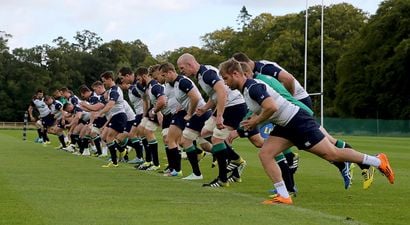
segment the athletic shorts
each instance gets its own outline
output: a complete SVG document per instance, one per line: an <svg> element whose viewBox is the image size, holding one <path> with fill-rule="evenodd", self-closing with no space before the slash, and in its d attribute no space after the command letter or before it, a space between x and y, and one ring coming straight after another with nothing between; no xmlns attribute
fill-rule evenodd
<svg viewBox="0 0 410 225"><path fill-rule="evenodd" d="M50 114L42 118L41 119L42 125L45 127L49 127L53 126L55 121L54 116L55 115Z"/></svg>
<svg viewBox="0 0 410 225"><path fill-rule="evenodd" d="M231 127L234 129L236 129L239 127L240 123L246 115L248 110L247 107L246 103L241 103L243 104L239 104L231 106L225 108L223 116L224 121L223 122L224 125ZM216 112L217 113L215 110L214 116L216 116Z"/></svg>
<svg viewBox="0 0 410 225"><path fill-rule="evenodd" d="M213 111L209 110L208 111L204 113L200 116L197 116L195 113L186 124L186 127L191 129L195 131L201 132L202 129L204 125L206 120L208 120L211 116Z"/></svg>
<svg viewBox="0 0 410 225"><path fill-rule="evenodd" d="M139 114L135 116L135 118L133 126L137 126L135 127L139 126L140 122L141 123L143 116L143 114Z"/></svg>
<svg viewBox="0 0 410 225"><path fill-rule="evenodd" d="M292 142L298 149L302 150L306 150L311 148L321 141L325 136L319 129L320 126L313 117L308 114L305 110L299 110L286 126L282 127L282 126L275 125L273 129L270 134L272 136L276 136L284 138Z"/></svg>
<svg viewBox="0 0 410 225"><path fill-rule="evenodd" d="M127 123L127 117L125 113L119 113L117 114L112 116L112 117L109 122L107 126L111 128L120 133L122 133L125 131Z"/></svg>
<svg viewBox="0 0 410 225"><path fill-rule="evenodd" d="M162 128L163 129L169 128L170 124L171 126L172 116L173 116L172 113L170 113L166 115L163 115Z"/></svg>
<svg viewBox="0 0 410 225"><path fill-rule="evenodd" d="M97 128L100 128L104 126L107 121L107 119L104 115L104 117L100 117L96 118L93 122L93 126Z"/></svg>
<svg viewBox="0 0 410 225"><path fill-rule="evenodd" d="M176 126L182 130L186 129L185 128L186 123L187 121L183 118L186 116L187 112L185 110L181 110L174 114L171 121L171 125L175 125Z"/></svg>
<svg viewBox="0 0 410 225"><path fill-rule="evenodd" d="M312 102L312 100L310 96L306 97L302 99L298 100L307 106L308 108L313 109Z"/></svg>

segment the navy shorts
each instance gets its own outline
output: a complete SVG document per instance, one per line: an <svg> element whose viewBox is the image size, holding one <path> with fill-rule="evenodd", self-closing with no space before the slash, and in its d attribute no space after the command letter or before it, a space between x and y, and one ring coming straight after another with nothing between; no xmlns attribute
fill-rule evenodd
<svg viewBox="0 0 410 225"><path fill-rule="evenodd" d="M89 124L90 121L88 120L89 121L85 121L81 119L77 122L80 124L84 124L85 125Z"/></svg>
<svg viewBox="0 0 410 225"><path fill-rule="evenodd" d="M248 111L246 103L242 103L244 104L233 105L233 106L226 107L224 111L223 118L224 119L223 124L233 128L233 129L237 129L239 127L240 123L246 115ZM216 116L216 112L215 110L214 116Z"/></svg>
<svg viewBox="0 0 410 225"><path fill-rule="evenodd" d="M107 126L111 128L120 133L122 133L125 131L127 124L127 117L125 113L119 113L113 116L112 117Z"/></svg>
<svg viewBox="0 0 410 225"><path fill-rule="evenodd" d="M255 128L255 129L245 131L243 128L239 128L238 127L237 132L240 138L241 136L241 138L248 137L246 138L259 134L259 130Z"/></svg>
<svg viewBox="0 0 410 225"><path fill-rule="evenodd" d="M54 115L50 114L42 118L41 119L42 125L45 127L50 127L54 125L55 120Z"/></svg>
<svg viewBox="0 0 410 225"><path fill-rule="evenodd" d="M173 117L172 113L170 113L168 114L163 116L162 127L162 129L169 128L169 127L171 124L172 119Z"/></svg>
<svg viewBox="0 0 410 225"><path fill-rule="evenodd" d="M211 116L213 111L209 110L208 111L204 113L200 116L197 116L195 113L186 124L186 127L191 129L195 131L201 132L202 129L204 125L206 120L208 120Z"/></svg>
<svg viewBox="0 0 410 225"><path fill-rule="evenodd" d="M140 122L141 123L143 116L143 114L139 114L135 116L135 120L134 121L133 126L137 126L135 127L139 126Z"/></svg>
<svg viewBox="0 0 410 225"><path fill-rule="evenodd" d="M100 117L96 118L93 122L93 126L97 128L100 128L104 126L107 121L107 119L104 115L104 117Z"/></svg>
<svg viewBox="0 0 410 225"><path fill-rule="evenodd" d="M135 120L130 120L132 121L127 121L125 130L126 132L130 132L132 127L133 127L133 126L135 122Z"/></svg>
<svg viewBox="0 0 410 225"><path fill-rule="evenodd" d="M171 121L171 125L175 125L176 126L182 130L186 129L185 128L186 123L187 121L183 118L186 116L187 112L185 110L181 110L174 114Z"/></svg>
<svg viewBox="0 0 410 225"><path fill-rule="evenodd" d="M307 97L299 100L299 101L306 105L308 108L313 109L312 100L310 96Z"/></svg>
<svg viewBox="0 0 410 225"><path fill-rule="evenodd" d="M273 129L270 134L272 136L276 136L284 138L292 142L298 149L302 150L306 150L311 148L325 138L324 134L319 130L320 125L316 121L313 117L308 114L305 110L299 110L298 112L285 127L275 125Z"/></svg>

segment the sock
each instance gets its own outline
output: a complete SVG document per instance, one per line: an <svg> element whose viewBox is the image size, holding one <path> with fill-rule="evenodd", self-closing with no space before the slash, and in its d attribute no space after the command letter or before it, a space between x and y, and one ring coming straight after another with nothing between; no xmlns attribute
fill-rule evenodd
<svg viewBox="0 0 410 225"><path fill-rule="evenodd" d="M64 134L62 134L58 136L58 138L63 148L66 148L67 147L64 139Z"/></svg>
<svg viewBox="0 0 410 225"><path fill-rule="evenodd" d="M42 140L43 136L41 129L42 128L37 129L38 137L39 138L41 138Z"/></svg>
<svg viewBox="0 0 410 225"><path fill-rule="evenodd" d="M227 152L225 143L221 142L223 143L214 144L212 148L212 152L215 156L217 160L218 164L218 169L219 173L218 175L219 179L223 182L227 182Z"/></svg>
<svg viewBox="0 0 410 225"><path fill-rule="evenodd" d="M116 147L116 143L117 142L113 141L109 143L107 143L107 146L110 152L111 158L113 164L117 164L117 156L116 149L115 145Z"/></svg>
<svg viewBox="0 0 410 225"><path fill-rule="evenodd" d="M172 154L175 161L175 168L174 168L177 172L181 171L181 156L178 148L173 148L175 149L170 149L171 151L171 156Z"/></svg>
<svg viewBox="0 0 410 225"><path fill-rule="evenodd" d="M274 187L279 195L285 198L288 198L289 196L289 194L286 188L286 186L284 182L285 181L279 181L281 182L274 183Z"/></svg>
<svg viewBox="0 0 410 225"><path fill-rule="evenodd" d="M174 160L173 156L171 155L170 150L167 145L166 147L165 145L165 151L168 163L168 167L170 170L175 169Z"/></svg>
<svg viewBox="0 0 410 225"><path fill-rule="evenodd" d="M70 135L71 143L71 144L75 145L77 142L79 138L79 135L77 134L72 134Z"/></svg>
<svg viewBox="0 0 410 225"><path fill-rule="evenodd" d="M282 177L285 184L286 188L288 192L295 192L294 187L295 186L292 178L293 176L290 170L288 165L284 159L280 161L277 161L277 163L280 168L282 173Z"/></svg>
<svg viewBox="0 0 410 225"><path fill-rule="evenodd" d="M142 137L141 140L145 150L149 149L148 148L148 142L146 138L144 137Z"/></svg>
<svg viewBox="0 0 410 225"><path fill-rule="evenodd" d="M150 150L151 151L153 164L156 166L159 166L158 148L158 143L156 139L152 140L148 143L148 147Z"/></svg>
<svg viewBox="0 0 410 225"><path fill-rule="evenodd" d="M369 156L371 155L364 154L363 162L361 163L368 165L373 166L377 168L379 167L381 163L380 159L374 156Z"/></svg>
<svg viewBox="0 0 410 225"><path fill-rule="evenodd" d="M97 155L101 155L102 153L101 144L101 140L100 136L96 136L93 140L97 151Z"/></svg>
<svg viewBox="0 0 410 225"><path fill-rule="evenodd" d="M283 150L283 155L284 155L288 164L288 166L292 166L293 164L293 159L295 155L291 150L291 148L286 149L284 152Z"/></svg>
<svg viewBox="0 0 410 225"><path fill-rule="evenodd" d="M47 132L46 128L43 132L42 130L42 138L44 142L45 142L49 141L47 133Z"/></svg>
<svg viewBox="0 0 410 225"><path fill-rule="evenodd" d="M226 150L226 154L228 159L231 160L235 160L233 161L240 159L240 155L236 153L232 147L225 142Z"/></svg>
<svg viewBox="0 0 410 225"><path fill-rule="evenodd" d="M200 176L201 174L201 172L199 166L198 159L195 147L194 145L193 145L183 150L186 152L187 156L188 159L191 165L193 173L197 176Z"/></svg>
<svg viewBox="0 0 410 225"><path fill-rule="evenodd" d="M137 138L132 138L131 140L130 138L131 146L132 147L135 149L136 153L136 157L142 159L143 157L143 145L141 139Z"/></svg>
<svg viewBox="0 0 410 225"><path fill-rule="evenodd" d="M84 152L85 140L84 138L80 138L78 142L79 148L79 152L82 154Z"/></svg>

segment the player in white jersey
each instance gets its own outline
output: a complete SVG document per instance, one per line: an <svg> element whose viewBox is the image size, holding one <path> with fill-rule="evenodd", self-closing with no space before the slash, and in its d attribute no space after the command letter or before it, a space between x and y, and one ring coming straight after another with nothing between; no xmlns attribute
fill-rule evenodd
<svg viewBox="0 0 410 225"><path fill-rule="evenodd" d="M69 102L65 104L64 103L63 110L66 112L72 117L71 121L69 124L65 124L65 128L69 128L68 134L70 135L71 139L71 143L68 149L71 153L71 150L74 154L78 155L82 154L84 149L82 139L80 139L84 136L85 132L85 131L84 127L89 123L91 115L90 113L83 110L79 107L79 105L76 106ZM76 151L76 143L79 147L79 151Z"/></svg>
<svg viewBox="0 0 410 225"><path fill-rule="evenodd" d="M376 156L365 155L352 149L345 148L341 151L328 140L319 128L320 126L313 117L299 107L291 103L263 82L251 79L247 79L242 71L240 63L233 58L224 62L220 66L220 72L226 84L232 89L242 90L241 91L249 108L253 113L252 117L242 122L245 129L253 129L259 124L269 121L276 125L268 138L264 143L259 153L259 157L266 173L271 180L278 194L274 197L263 202L265 204L293 204L292 200L286 188L281 176L281 172L277 164L272 164L272 158L279 154L284 150L294 145L303 150L307 150L312 153L329 161L333 161L342 162L347 161L369 165L377 167L388 179L392 185L394 182L394 173L385 154L381 153Z"/></svg>
<svg viewBox="0 0 410 225"><path fill-rule="evenodd" d="M271 76L280 81L296 100L298 100L304 104L312 110L312 101L309 95L306 91L294 77L294 76L278 65L277 63L265 60L255 61L251 60L246 54L242 53L235 53L232 57L239 61L246 63L250 68L256 77L259 74ZM353 169L353 165L349 162L332 162L339 170L341 174L344 181L345 189L349 188L351 183L351 170ZM358 164L362 171L362 175L364 179L363 187L366 189L370 186L373 181L374 169L369 167L368 165ZM351 148L351 146L346 142L340 139L337 139L328 134L325 129L321 128L322 131L332 143L336 146L340 148ZM299 158L294 155L289 148L284 152L285 156L290 164L290 166L294 166L292 162Z"/></svg>
<svg viewBox="0 0 410 225"><path fill-rule="evenodd" d="M197 149L193 144L193 141L198 137L205 122L211 115L211 110L199 116L195 113L197 109L205 105L205 101L203 99L199 90L189 78L177 74L174 66L170 63L162 63L159 69L160 76L172 87L173 95L178 103L179 107L173 114L173 115L166 142L169 148L171 158L175 159L175 165L171 165L171 169L167 175L168 176L175 176L182 175L179 173L181 166L180 157L178 153L178 145L181 144L185 151L192 168L192 174L182 179L191 180L196 180L203 179L198 162L198 154L202 154L202 150Z"/></svg>
<svg viewBox="0 0 410 225"><path fill-rule="evenodd" d="M247 109L245 102L239 91L229 89L224 83L219 74L219 71L213 66L199 64L192 54L185 53L179 57L177 63L181 72L190 77L196 77L201 88L209 97L208 102L203 106L197 109L197 116L211 109L214 111L213 116L207 120L204 127L201 132L201 136L206 137L212 136L211 141L213 146L211 151L217 160L219 173L217 178L209 183L202 185L205 187L218 187L229 186L227 173L239 167L243 169L246 163L225 141L229 136L229 132L238 128L241 120L246 115ZM227 160L231 161L227 166Z"/></svg>
<svg viewBox="0 0 410 225"><path fill-rule="evenodd" d="M48 130L49 133L57 135L61 145L60 145L59 149L66 150L67 146L66 145L64 131L64 126L61 122L63 115L64 111L63 110L63 104L57 100L50 96L45 96L44 102L45 100L45 102L49 107L54 118L55 122Z"/></svg>
<svg viewBox="0 0 410 225"><path fill-rule="evenodd" d="M136 115L131 129L129 133L129 142L130 146L134 148L136 152L136 157L128 162L129 163L138 165L144 163L143 156L143 144L141 139L144 134L144 129L141 123L143 117L144 111L146 112L147 108L146 101L144 101L145 88L139 84L135 80L135 76L131 69L127 67L124 67L119 70L118 76L121 81L120 85L122 89L128 91L128 95L131 105L132 105Z"/></svg>
<svg viewBox="0 0 410 225"><path fill-rule="evenodd" d="M141 170L157 170L160 168L160 164L158 154L158 143L155 135L155 131L162 122L163 118L167 117L171 115L170 109L166 107L167 103L167 98L164 91L164 87L155 80L149 72L147 68L141 67L135 71L135 76L138 83L142 85L146 89L145 94L148 100L149 104L147 111L142 123L145 129L144 132L146 138L148 142L148 146L146 149L146 161L137 168Z"/></svg>
<svg viewBox="0 0 410 225"><path fill-rule="evenodd" d="M40 120L36 122L38 123L41 122L39 123L41 124L37 125L40 130L39 134L41 135L43 143L45 144L49 144L51 143L47 135L47 128L52 126L54 123L54 118L47 104L44 102L43 93L41 90L37 91L36 98L33 98L32 103L32 104L29 108L29 115L32 121L34 120L33 113L32 114L33 106L37 109L38 113L39 111L39 116Z"/></svg>
<svg viewBox="0 0 410 225"><path fill-rule="evenodd" d="M43 131L43 127L40 119L39 119L37 115L36 117L33 111L35 111L38 115L39 113L39 111L34 103L35 100L43 100L44 96L44 94L42 90L40 89L36 91L36 94L32 97L28 110L29 120L36 123L35 124L35 125L37 129L38 136L35 140L36 143L43 143L43 138L44 134Z"/></svg>
<svg viewBox="0 0 410 225"><path fill-rule="evenodd" d="M119 87L115 85L114 74L112 71L107 71L102 73L100 77L106 88L108 89L107 92L108 101L104 108L95 115L98 116L109 114L110 118L106 128L107 130L106 140L107 146L110 152L111 158L111 162L103 166L107 168L112 167L118 167L118 164L116 150L117 146L124 142L126 136L123 134L126 128L127 120L127 116L125 112L124 105L124 101L123 94ZM119 149L120 155L123 154L124 150ZM117 144L116 140L119 142Z"/></svg>
<svg viewBox="0 0 410 225"><path fill-rule="evenodd" d="M175 114L181 107L179 103L176 98L174 88L171 84L166 82L164 77L159 70L161 65L157 64L149 67L149 74L151 74L154 79L164 86L164 92L167 98L167 103L166 107L169 109L170 113L163 116L162 123L162 136L165 147L165 152L167 157L168 165L162 172L164 176L182 176L181 165L181 158L178 148L172 148L172 142L170 147L170 143L169 138L173 136L175 132L171 126Z"/></svg>

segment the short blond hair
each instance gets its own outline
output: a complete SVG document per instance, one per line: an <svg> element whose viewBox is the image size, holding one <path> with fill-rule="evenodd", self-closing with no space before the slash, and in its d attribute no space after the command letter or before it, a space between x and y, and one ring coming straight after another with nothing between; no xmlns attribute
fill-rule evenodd
<svg viewBox="0 0 410 225"><path fill-rule="evenodd" d="M231 74L235 71L236 71L243 75L244 74L241 66L240 62L236 60L233 58L231 58L224 62L222 62L219 66L219 70L220 74Z"/></svg>

